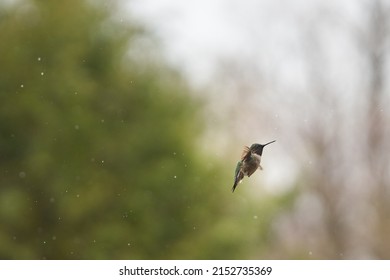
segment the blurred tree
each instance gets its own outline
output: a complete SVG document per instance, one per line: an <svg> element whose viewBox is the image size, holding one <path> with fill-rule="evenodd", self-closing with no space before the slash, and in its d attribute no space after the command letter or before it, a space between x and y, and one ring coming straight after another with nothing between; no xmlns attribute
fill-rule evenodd
<svg viewBox="0 0 390 280"><path fill-rule="evenodd" d="M238 223L240 211L226 205L226 195L230 195L230 181L221 180L223 174L214 161L198 151L197 138L202 128L201 103L190 96L189 89L177 73L168 68L161 60L149 60L147 50L138 48L139 56L129 55L129 49L135 48L137 40L146 36L135 24L119 22L115 16L115 7L106 7L90 1L54 1L33 0L17 2L0 8L0 145L0 259L100 259L231 258L241 258L250 244L247 238L256 233L250 230L241 231L253 219L243 219Z"/></svg>
<svg viewBox="0 0 390 280"><path fill-rule="evenodd" d="M272 237L268 240L268 247L256 255L265 258L328 259L390 259L390 158L387 153L390 148L389 80L389 75L390 11L389 1L377 0L372 1L360 1L344 6L339 3L319 2L304 6L296 5L297 10L277 4L271 19L266 17L256 17L256 22L243 28L242 33L247 32L248 46L254 46L254 50L248 54L239 54L222 61L220 70L215 77L215 91L227 94L221 107L221 122L229 126L225 130L235 131L236 142L259 135L274 135L282 152L278 165L292 159L293 179L288 178L284 183L288 193L279 207L280 211L272 219ZM272 30L260 31L258 26L265 26ZM218 95L212 106L221 103ZM280 168L280 177L289 172ZM286 17L286 10L291 18Z"/></svg>

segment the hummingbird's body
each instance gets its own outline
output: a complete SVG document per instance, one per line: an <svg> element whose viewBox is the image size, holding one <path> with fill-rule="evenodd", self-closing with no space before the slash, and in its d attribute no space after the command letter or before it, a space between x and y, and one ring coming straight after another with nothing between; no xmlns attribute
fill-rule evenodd
<svg viewBox="0 0 390 280"><path fill-rule="evenodd" d="M234 184L232 189L233 193L235 189L245 176L249 177L258 169L262 170L261 164L261 159L263 148L267 145L272 143L276 141L276 140L270 142L263 145L255 143L250 146L252 147L245 147L240 160L237 164L235 172L235 179Z"/></svg>

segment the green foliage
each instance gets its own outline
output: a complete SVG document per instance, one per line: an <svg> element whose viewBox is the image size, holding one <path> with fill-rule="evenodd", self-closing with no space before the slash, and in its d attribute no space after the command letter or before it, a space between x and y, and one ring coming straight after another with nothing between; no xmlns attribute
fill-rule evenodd
<svg viewBox="0 0 390 280"><path fill-rule="evenodd" d="M0 215L0 259L103 259L234 258L240 256L239 243L216 235L221 224L218 220L223 212L222 186L217 186L222 174L211 160L199 155L196 142L202 127L199 114L200 103L189 96L189 90L178 75L159 61L157 68L149 62L132 61L126 55L136 38L144 35L133 25L117 24L108 10L87 1L35 1L1 8L0 17ZM230 248L230 255L224 253L223 248Z"/></svg>
<svg viewBox="0 0 390 280"><path fill-rule="evenodd" d="M0 9L0 234L0 259L205 259L244 258L259 229L252 229L252 214L247 218L247 203L237 202L239 196L232 199L230 188L233 173L222 171L216 162L199 151L197 140L202 130L201 103L189 94L189 89L179 75L159 61L153 63L145 58L148 54L132 59L127 55L137 39L146 35L134 24L119 24L109 10L89 1L43 1L35 0ZM265 224L259 231L267 230Z"/></svg>

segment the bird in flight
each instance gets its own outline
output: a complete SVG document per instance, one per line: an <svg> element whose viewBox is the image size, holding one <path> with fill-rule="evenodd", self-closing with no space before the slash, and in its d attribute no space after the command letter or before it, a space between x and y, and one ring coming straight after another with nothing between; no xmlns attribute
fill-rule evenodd
<svg viewBox="0 0 390 280"><path fill-rule="evenodd" d="M242 154L241 159L237 164L235 172L234 183L232 188L232 192L234 192L237 186L243 179L245 175L249 177L258 169L263 170L261 164L260 166L262 153L265 146L270 144L276 141L276 140L263 144L256 144L258 143L253 144L249 147L245 146Z"/></svg>

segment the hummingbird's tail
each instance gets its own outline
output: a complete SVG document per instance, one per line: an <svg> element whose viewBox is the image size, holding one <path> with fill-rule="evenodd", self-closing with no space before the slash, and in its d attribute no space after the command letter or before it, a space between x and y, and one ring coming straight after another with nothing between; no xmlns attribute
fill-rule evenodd
<svg viewBox="0 0 390 280"><path fill-rule="evenodd" d="M237 186L242 180L244 176L245 175L241 172L239 172L235 178L235 180L234 184L232 188L232 192L234 192Z"/></svg>

